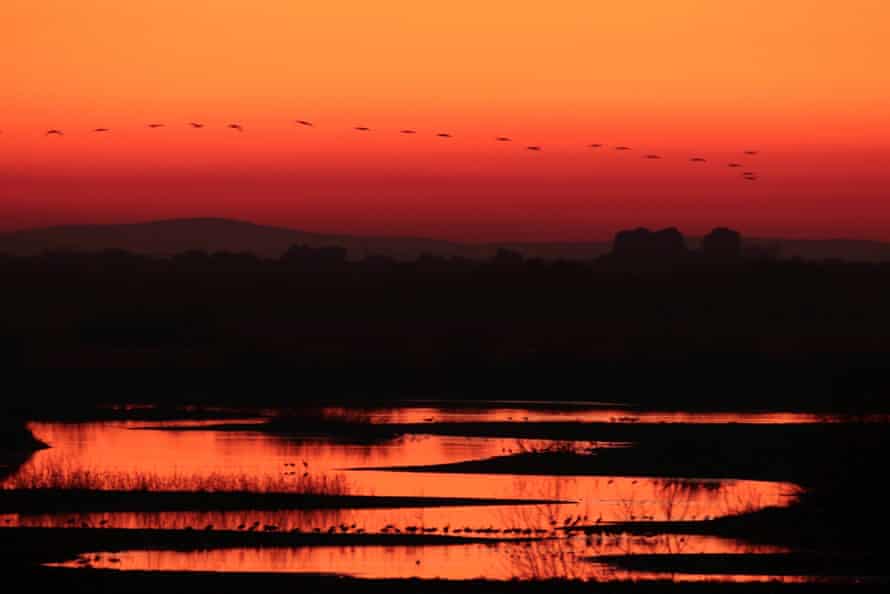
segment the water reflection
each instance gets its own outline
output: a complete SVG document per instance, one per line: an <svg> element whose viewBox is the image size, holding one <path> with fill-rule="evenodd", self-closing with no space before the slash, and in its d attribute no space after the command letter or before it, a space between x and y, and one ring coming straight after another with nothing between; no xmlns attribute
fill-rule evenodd
<svg viewBox="0 0 890 594"><path fill-rule="evenodd" d="M490 402L461 406L451 402L439 404L405 406L394 408L381 407L377 408L348 409L340 407L327 407L320 412L327 417L359 419L363 422L411 424L453 422L576 422L599 423L687 423L708 424L731 423L760 424L817 423L843 422L847 419L843 415L766 411L728 412L722 411L702 411L698 412L639 410L613 403L563 403L558 406L535 406ZM875 416L874 421L886 421L883 416Z"/></svg>
<svg viewBox="0 0 890 594"><path fill-rule="evenodd" d="M278 476L295 470L315 472L337 472L344 468L372 466L440 464L490 457L516 451L519 446L527 448L545 448L556 442L549 440L525 440L521 443L511 438L405 435L374 444L348 443L320 438L297 439L278 436L258 431L218 431L214 430L164 431L145 431L146 424L138 422L97 422L93 423L29 423L33 434L53 447L36 453L20 471L36 473L42 469L57 468L101 474L143 473L159 476L207 475L250 476ZM376 489L382 478L377 474L369 483L357 477L354 481ZM183 427L183 422L152 423L153 427ZM612 443L584 442L584 447L611 447ZM188 426L204 426L213 422L189 423Z"/></svg>
<svg viewBox="0 0 890 594"><path fill-rule="evenodd" d="M284 438L259 431L213 431L214 420L155 423L151 425L172 428L189 425L190 431L140 430L147 424L134 422L66 423L31 423L33 433L53 448L37 452L15 476L37 475L61 468L95 480L94 488L110 488L112 477L120 475L151 476L158 483L184 488L206 485L206 477L222 477L234 484L243 476L256 481L285 479L296 472L325 477L342 477L346 493L363 495L501 498L552 500L550 504L400 508L396 509L257 510L224 511L9 514L1 519L6 526L148 529L201 529L244 531L271 526L277 531L365 533L452 534L491 539L491 544L404 546L336 546L218 550L187 552L159 551L98 552L71 564L122 569L305 572L328 572L367 577L445 577L450 579L568 577L597 580L634 578L643 576L589 560L600 555L693 552L725 553L776 552L724 539L680 535L638 536L581 530L626 521L701 520L789 503L798 490L793 484L758 481L661 479L640 477L453 474L343 470L347 468L441 464L502 455L520 449L561 447L558 442L543 440L520 442L511 438L409 435L373 444L311 439ZM505 408L494 410L450 411L454 415L512 417L521 422L525 416L556 414L548 411ZM436 409L413 408L386 412L389 421L443 420ZM534 542L493 542L497 539L523 539L540 538ZM612 447L622 444L586 443L579 447ZM264 419L250 418L238 423L260 422ZM182 478L197 477L191 485Z"/></svg>
<svg viewBox="0 0 890 594"><path fill-rule="evenodd" d="M32 423L34 434L54 447L36 453L16 476L59 467L87 472L100 479L122 473L147 474L172 480L192 476L280 480L287 473L304 472L323 477L342 476L346 493L368 495L542 499L572 502L559 505L316 511L172 512L80 514L75 518L55 514L23 516L16 521L23 525L51 526L82 525L133 528L180 528L213 525L221 529L233 529L258 521L287 529L326 530L333 524L357 525L370 533L391 525L403 530L410 526L477 530L481 528L547 530L563 527L569 518L578 525L620 521L699 520L776 505L786 505L797 490L793 484L734 480L704 481L656 479L624 476L606 477L409 473L378 471L341 471L345 467L436 464L500 455L504 450L517 447L513 439L440 436L409 436L374 446L325 441L320 439L293 441L259 432L193 431L135 431L144 424L124 422L76 424Z"/></svg>
<svg viewBox="0 0 890 594"><path fill-rule="evenodd" d="M13 515L15 525L50 527L80 526L130 528L199 528L211 525L218 529L238 530L255 523L278 526L282 530L327 531L332 527L347 525L368 532L384 532L388 528L409 533L412 528L432 532L484 536L560 534L583 527L626 521L701 520L748 511L770 505L787 505L793 486L787 484L749 481L710 481L705 488L692 481L674 481L625 477L570 477L451 475L382 472L378 473L356 473L363 476L378 474L387 479L400 478L404 483L391 485L390 496L399 494L560 500L571 502L554 504L406 508L394 509L279 510L269 511L137 512Z"/></svg>
<svg viewBox="0 0 890 594"><path fill-rule="evenodd" d="M255 548L191 551L128 551L117 553L89 553L61 566L130 570L330 573L370 578L445 578L454 580L483 578L496 580L561 578L606 581L620 579L640 579L645 575L590 561L589 556L644 553L758 553L781 552L778 548L748 546L731 540L709 537L670 535L645 537L623 535L582 537L536 542L477 544L454 546L336 546L285 548ZM748 581L756 576L698 576L705 579ZM677 576L691 580L697 576Z"/></svg>

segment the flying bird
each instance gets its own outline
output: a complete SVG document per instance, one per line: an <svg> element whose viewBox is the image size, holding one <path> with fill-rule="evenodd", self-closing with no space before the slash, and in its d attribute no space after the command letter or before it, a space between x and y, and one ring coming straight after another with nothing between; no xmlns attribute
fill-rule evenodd
<svg viewBox="0 0 890 594"><path fill-rule="evenodd" d="M205 127L204 126L204 124L195 122L190 122L189 125L193 128L197 129Z"/></svg>
<svg viewBox="0 0 890 594"><path fill-rule="evenodd" d="M542 150L541 146L533 145L529 146L527 146L526 149L530 151L540 151Z"/></svg>
<svg viewBox="0 0 890 594"><path fill-rule="evenodd" d="M699 162L701 163L706 162L706 159L701 157L692 157L691 159L690 157L690 162Z"/></svg>
<svg viewBox="0 0 890 594"><path fill-rule="evenodd" d="M358 126L354 128L354 129L358 131L370 131L370 127Z"/></svg>
<svg viewBox="0 0 890 594"><path fill-rule="evenodd" d="M759 151L755 150L745 150L744 153L746 155L751 155L751 156L760 154L759 153Z"/></svg>
<svg viewBox="0 0 890 594"><path fill-rule="evenodd" d="M96 128L92 131L99 133L108 132L111 130L107 128Z"/></svg>
<svg viewBox="0 0 890 594"><path fill-rule="evenodd" d="M300 125L311 127L313 126L313 123L309 121L303 120L296 120L296 123Z"/></svg>
<svg viewBox="0 0 890 594"><path fill-rule="evenodd" d="M605 145L598 143L595 143L588 145L590 149L591 148L601 148Z"/></svg>
<svg viewBox="0 0 890 594"><path fill-rule="evenodd" d="M154 129L155 128L160 128L165 126L165 124L161 123L149 123L147 126L150 128Z"/></svg>
<svg viewBox="0 0 890 594"><path fill-rule="evenodd" d="M436 135L437 137L446 138L450 138L453 136L449 133L437 133Z"/></svg>
<svg viewBox="0 0 890 594"><path fill-rule="evenodd" d="M416 134L416 131L411 129L405 129L400 131L403 134Z"/></svg>
<svg viewBox="0 0 890 594"><path fill-rule="evenodd" d="M617 146L616 145L615 150L622 151L626 151L631 150L631 148L626 146Z"/></svg>
<svg viewBox="0 0 890 594"><path fill-rule="evenodd" d="M643 156L643 158L652 160L661 159L661 156L660 156L656 154L648 154Z"/></svg>
<svg viewBox="0 0 890 594"><path fill-rule="evenodd" d="M729 162L728 167L733 168L737 168L742 167L742 165L738 163L730 163Z"/></svg>
<svg viewBox="0 0 890 594"><path fill-rule="evenodd" d="M46 132L46 135L60 135L60 136L64 134L61 130L55 129L51 129Z"/></svg>
<svg viewBox="0 0 890 594"><path fill-rule="evenodd" d="M232 123L227 125L228 128L236 130L240 132L244 131L242 126L241 125L236 123Z"/></svg>
<svg viewBox="0 0 890 594"><path fill-rule="evenodd" d="M500 137L496 137L495 141L506 142L510 142L512 138L501 136Z"/></svg>

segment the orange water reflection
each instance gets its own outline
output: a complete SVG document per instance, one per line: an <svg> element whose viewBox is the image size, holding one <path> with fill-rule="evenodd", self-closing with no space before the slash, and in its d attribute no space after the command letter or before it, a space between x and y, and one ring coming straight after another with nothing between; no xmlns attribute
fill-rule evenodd
<svg viewBox="0 0 890 594"><path fill-rule="evenodd" d="M613 403L563 403L558 406L541 406L531 407L527 404L489 402L484 408L478 404L462 406L453 403L421 405L393 408L362 408L361 413L371 422L406 423L463 422L574 422L607 423L688 423L707 424L730 423L764 424L817 423L841 422L845 420L843 416L813 413L764 411L732 412L703 411L699 412L639 410ZM344 409L330 406L326 411L333 416ZM356 408L347 410L350 415L357 415Z"/></svg>
<svg viewBox="0 0 890 594"><path fill-rule="evenodd" d="M90 554L89 566L127 569L304 572L327 572L368 577L445 577L450 579L568 577L603 580L636 578L642 575L589 561L589 557L613 554L691 552L725 553L777 551L717 538L675 535L643 536L568 533L566 527L623 521L700 520L787 503L798 490L793 484L756 481L659 479L628 476L605 477L412 473L344 469L379 466L438 464L496 456L518 447L516 439L413 435L379 443L360 444L318 439L283 438L258 431L191 430L187 431L140 430L146 423L126 422L31 423L35 435L53 447L36 453L17 474L63 467L73 472L88 471L103 488L101 477L116 473L150 473L158 477L221 476L279 477L295 468L323 476L343 476L350 494L374 495L543 499L567 502L543 504L376 509L164 512L138 512L6 515L3 524L24 526L249 530L251 526L273 526L279 531L456 534L493 539L532 537L545 539L529 543L405 546L336 546L216 550L192 552L138 551ZM426 415L422 408L405 415Z"/></svg>
<svg viewBox="0 0 890 594"><path fill-rule="evenodd" d="M183 552L169 551L131 551L108 553L89 553L61 566L127 570L331 573L370 578L443 578L457 580L483 578L498 580L564 578L602 581L632 579L648 579L666 576L621 570L595 561L597 555L672 553L767 553L782 552L779 548L748 545L713 537L666 535L647 537L622 534L610 536L589 536L525 543L499 543L452 546L338 546L283 548L247 548ZM760 581L771 576L702 576L671 574L675 579L706 579L736 581ZM798 581L803 578L792 578L788 581Z"/></svg>
<svg viewBox="0 0 890 594"><path fill-rule="evenodd" d="M38 452L17 474L38 473L43 469L61 467L87 470L99 480L108 473L151 473L160 477L223 476L280 477L297 469L323 476L343 476L349 493L368 495L546 499L574 502L565 505L479 508L430 508L395 510L366 510L198 513L85 514L79 521L94 524L101 520L119 527L177 527L213 525L232 529L261 517L263 523L307 530L330 527L329 522L357 524L372 532L388 525L442 527L552 528L554 522L560 525L570 516L585 523L636 520L695 520L752 510L766 506L787 504L798 488L788 483L732 480L690 481L619 476L609 477L411 473L376 471L347 471L347 467L435 464L495 456L517 445L514 439L418 435L372 445L313 440L289 440L259 432L187 431L141 431L139 423L115 422L77 424L32 423L33 433L54 447ZM54 516L35 516L22 521L44 525L62 525L67 519Z"/></svg>

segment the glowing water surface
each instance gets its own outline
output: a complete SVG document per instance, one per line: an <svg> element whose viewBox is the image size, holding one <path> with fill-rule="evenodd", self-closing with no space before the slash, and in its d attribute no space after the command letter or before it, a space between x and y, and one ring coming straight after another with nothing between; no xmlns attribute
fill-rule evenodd
<svg viewBox="0 0 890 594"><path fill-rule="evenodd" d="M719 538L669 535L648 537L617 535L603 537L597 536L525 543L499 543L452 546L354 546L283 548L253 548L193 551L188 552L151 550L85 554L75 560L55 565L71 567L89 567L124 570L304 573L330 573L369 578L442 578L458 580L483 578L497 580L563 578L603 581L635 579L656 579L734 581L804 581L808 578L793 576L661 574L630 571L596 562L595 555L647 553L761 553L782 552L776 548L745 545Z"/></svg>
<svg viewBox="0 0 890 594"><path fill-rule="evenodd" d="M92 480L95 488L112 488L110 476L147 474L160 485L187 487L198 476L204 485L218 477L249 477L288 481L296 473L341 478L348 494L557 500L564 503L386 509L160 512L9 514L4 525L93 527L245 530L254 525L270 525L281 531L410 532L465 534L488 539L528 536L546 539L535 542L413 546L316 546L192 551L132 551L91 554L69 565L127 569L304 572L337 573L368 577L443 577L452 579L493 578L578 577L584 579L620 579L643 576L588 560L591 556L612 554L690 552L728 553L777 551L719 538L694 536L566 535L565 526L606 524L613 521L698 520L788 503L798 489L789 483L730 480L678 480L623 476L606 477L460 474L343 470L355 467L438 464L491 457L525 448L548 447L548 441L518 442L514 439L423 435L411 435L375 443L355 443L326 439L285 438L258 431L219 431L210 427L187 431L143 430L145 422L97 422L93 423L31 423L34 434L53 447L37 452L10 481L50 475ZM168 422L169 427L213 425L213 421ZM422 408L405 413L428 418ZM587 447L613 447L620 444L599 443Z"/></svg>

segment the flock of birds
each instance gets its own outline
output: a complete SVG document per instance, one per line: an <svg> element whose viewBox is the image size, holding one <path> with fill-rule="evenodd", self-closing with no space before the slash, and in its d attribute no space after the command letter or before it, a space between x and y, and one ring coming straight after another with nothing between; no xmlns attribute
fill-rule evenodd
<svg viewBox="0 0 890 594"><path fill-rule="evenodd" d="M743 171L741 178L746 181L755 181L759 179L758 173L754 171ZM225 127L243 134L245 130L241 123L228 123ZM65 132L60 129L53 128L46 131L45 136L64 136ZM700 164L709 162L706 158L699 156L688 157L688 162ZM647 153L642 156L643 159L652 160L660 160L664 156L654 153ZM312 121L304 120L295 120L294 125L308 127L316 126ZM206 127L205 123L192 121L186 125L194 129L201 129ZM373 132L372 128L365 126L355 126L352 130L362 133ZM493 141L506 143L513 142L513 138L506 136L496 136ZM526 145L524 150L538 152L543 150L542 145ZM147 124L148 128L157 129L166 127L166 123L154 122ZM607 148L607 144L597 143L591 143L586 146L591 149L600 149ZM748 149L740 152L746 156L751 157L759 155L759 151ZM631 147L623 145L617 145L611 148L617 151L633 151ZM448 139L453 138L452 133L438 132L434 135L439 138ZM412 135L418 134L417 130L411 129L400 129L399 134ZM743 168L744 164L737 162L728 162L727 167L734 169ZM102 127L92 129L92 133L110 133L111 129Z"/></svg>

